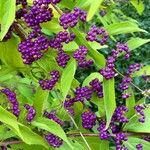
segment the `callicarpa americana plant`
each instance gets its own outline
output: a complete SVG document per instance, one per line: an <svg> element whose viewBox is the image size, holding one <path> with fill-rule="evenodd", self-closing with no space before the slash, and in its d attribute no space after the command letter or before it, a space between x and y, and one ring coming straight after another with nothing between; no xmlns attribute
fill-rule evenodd
<svg viewBox="0 0 150 150"><path fill-rule="evenodd" d="M1 0L0 3L0 149L5 150L51 150L55 149L62 150L150 150L150 88L149 90L150 69L149 60L142 58L143 62L137 61L134 50L138 48L140 54L140 47L150 42L150 39L140 38L140 34L148 34L146 30L140 28L138 22L124 13L120 6L132 6L132 11L142 16L144 12L144 0L131 0L126 2L113 0L30 0Z"/></svg>

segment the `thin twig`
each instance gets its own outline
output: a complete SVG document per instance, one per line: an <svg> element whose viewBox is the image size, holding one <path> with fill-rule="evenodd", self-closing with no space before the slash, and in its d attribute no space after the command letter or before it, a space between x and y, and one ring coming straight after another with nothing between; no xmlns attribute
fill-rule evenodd
<svg viewBox="0 0 150 150"><path fill-rule="evenodd" d="M88 133L82 133L83 136L90 137L98 137L99 135L100 134ZM81 136L80 133L67 133L67 136L70 137L76 137Z"/></svg>
<svg viewBox="0 0 150 150"><path fill-rule="evenodd" d="M56 5L52 4L51 4L56 11L61 15L63 15L62 9L61 11Z"/></svg>
<svg viewBox="0 0 150 150"><path fill-rule="evenodd" d="M150 98L149 95L146 94L145 91L144 91L137 86L136 86L133 82L129 83L137 89L143 94L147 97ZM125 76L121 73L115 68L113 70L117 73L124 78Z"/></svg>
<svg viewBox="0 0 150 150"><path fill-rule="evenodd" d="M17 144L24 143L21 141L7 141L5 142L0 142L0 146L4 146Z"/></svg>
<svg viewBox="0 0 150 150"><path fill-rule="evenodd" d="M24 31L24 30L20 24L19 24L16 20L13 24L15 31L17 32L21 39L23 41L27 39L27 36L25 32Z"/></svg>
<svg viewBox="0 0 150 150"><path fill-rule="evenodd" d="M67 110L68 115L73 123L75 127L78 131L80 135L84 141L88 149L88 150L92 150L91 149L89 145L84 136L77 125L75 121L68 111Z"/></svg>

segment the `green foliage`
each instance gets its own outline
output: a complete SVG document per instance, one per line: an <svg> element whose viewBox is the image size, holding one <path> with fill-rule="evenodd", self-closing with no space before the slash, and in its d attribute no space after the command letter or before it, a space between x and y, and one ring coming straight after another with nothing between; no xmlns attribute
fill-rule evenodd
<svg viewBox="0 0 150 150"><path fill-rule="evenodd" d="M144 5L142 1L142 0L137 1L139 0L130 0L131 3L135 8L139 14L140 15L143 13L144 9Z"/></svg>
<svg viewBox="0 0 150 150"><path fill-rule="evenodd" d="M1 42L8 31L11 25L15 19L16 3L16 1L14 0L2 0L0 4L0 11L1 9L0 17L0 21L1 29L0 36L0 40Z"/></svg>
<svg viewBox="0 0 150 150"><path fill-rule="evenodd" d="M24 21L23 18L15 20L15 12L22 7L16 5L16 0L1 0L0 5L0 26L1 24L0 34L0 90L7 87L15 91L21 111L19 118L16 118L11 112L12 110L10 102L6 102L6 97L0 93L1 104L0 109L0 141L5 143L15 140L21 141L21 143L8 146L8 150L13 150L22 149L29 150L33 149L38 150L51 150L55 149L50 146L43 137L49 132L61 138L64 142L63 146L56 149L61 150L87 150L88 145L93 150L115 150L115 135L108 141L100 139L97 129L102 118L107 121L105 128L111 133L110 125L114 111L120 105L126 105L129 109L125 116L129 119L129 123L118 123L121 127L120 132L129 133L128 140L123 142L123 145L130 149L134 150L137 144L142 143L144 150L149 150L150 143L142 139L145 134L150 134L150 119L149 99L149 80L150 70L148 50L150 41L148 32L149 28L148 15L146 11L149 3L141 0L130 0L130 3L99 0L63 0L56 6L48 5L53 11L53 16L52 20L41 24L42 34L46 36L50 41L59 31L64 31L59 22L59 18L62 12L67 12L72 11L74 7L79 7L87 12L87 22L83 24L80 21L77 26L73 28L69 28L66 31L75 33L76 37L71 43L63 43L63 49L71 58L66 67L64 68L59 67L56 61L57 51L51 48L44 52L42 58L30 65L25 65L18 50L18 45L23 40L17 30L13 30L13 34L10 40L4 40L5 36L13 22L18 23L24 30L27 35L31 30ZM112 48L115 48L117 41L126 42L131 52L131 58L127 61L122 60L122 53L119 57L115 65L120 72L127 70L128 65L145 60L144 64L140 70L132 74L133 82L126 92L133 94L124 101L121 97L122 92L119 88L120 81L123 77L116 73L115 77L109 80L105 80L98 70L106 66L106 59ZM84 102L76 102L71 107L74 111L75 115L71 116L64 106L64 102L68 94L74 99L75 93L75 88L80 87L89 86L89 83L97 77L103 85L103 98L98 97L95 90L90 101L84 100ZM94 23L98 27L104 26L108 33L110 38L106 45L101 46L98 42L88 42L85 37L87 32ZM94 64L88 68L81 68L77 66L76 60L72 57L74 52L81 45L88 47L88 54L87 59L92 59ZM44 79L50 79L49 71L58 70L61 76L55 87L51 90L43 90L39 85L39 80ZM83 129L81 121L81 114L85 111L90 111L96 114L97 118L96 124L91 130ZM36 115L33 121L30 123L26 121L27 110L24 107L25 102L31 105L36 109ZM44 118L42 113L46 110L58 115L56 116L65 122L62 127L51 119ZM139 116L134 109L134 105L144 104L145 108L144 113L146 118L145 123L138 122ZM130 13L133 13L134 9L130 10L126 9L134 6L138 13L134 12L131 19ZM100 10L106 10L106 16L100 16ZM141 25L145 14L146 14L144 25L147 21L147 27ZM33 5L33 0L28 0L29 8ZM146 75L146 80L143 80L142 75ZM140 91L137 90L137 85L140 85ZM80 136L82 131L84 138ZM147 48L143 50L146 44Z"/></svg>
<svg viewBox="0 0 150 150"><path fill-rule="evenodd" d="M139 119L138 115L135 114L135 115L130 118L129 123L127 123L124 127L124 131L130 131L140 133L140 132L145 133L150 133L150 125L149 127L150 122L150 118L149 117L150 113L150 109L148 108L146 108L144 112L146 119L144 123L141 123L137 120Z"/></svg>
<svg viewBox="0 0 150 150"><path fill-rule="evenodd" d="M109 79L111 80L104 80L103 85L104 101L104 105L106 113L106 121L107 119L106 129L107 129L111 121L112 116L116 107L115 94L115 92L114 79Z"/></svg>
<svg viewBox="0 0 150 150"><path fill-rule="evenodd" d="M46 148L48 148L48 143L47 145L46 141L44 141L42 137L35 133L29 128L18 122L17 121L16 117L9 112L4 109L5 108L0 107L0 121L4 123L18 136L27 144L32 145L32 144L34 145L38 144L36 145L41 145L45 147Z"/></svg>
<svg viewBox="0 0 150 150"><path fill-rule="evenodd" d="M104 0L93 0L91 5L90 6L87 17L87 21L90 21L95 14L99 8L101 4L103 1Z"/></svg>
<svg viewBox="0 0 150 150"><path fill-rule="evenodd" d="M17 37L13 37L7 42L0 42L0 57L3 62L10 67L15 67L17 69L21 69L25 67L23 63L21 57L19 52L18 54L17 48L18 50L18 45L20 41L21 40Z"/></svg>
<svg viewBox="0 0 150 150"><path fill-rule="evenodd" d="M69 91L74 78L75 73L76 69L76 63L74 59L72 60L68 63L68 65L64 71L63 71L61 79L61 89L63 97L66 98L67 95Z"/></svg>

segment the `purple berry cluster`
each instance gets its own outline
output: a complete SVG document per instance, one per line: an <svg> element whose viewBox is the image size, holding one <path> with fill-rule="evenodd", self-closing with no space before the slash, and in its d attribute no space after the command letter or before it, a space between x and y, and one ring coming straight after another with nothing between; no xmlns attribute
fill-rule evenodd
<svg viewBox="0 0 150 150"><path fill-rule="evenodd" d="M137 144L136 147L137 150L143 150L143 145L141 144Z"/></svg>
<svg viewBox="0 0 150 150"><path fill-rule="evenodd" d="M27 0L16 0L16 5L22 5L24 7L28 6L27 5Z"/></svg>
<svg viewBox="0 0 150 150"><path fill-rule="evenodd" d="M4 41L6 41L10 39L12 35L13 27L13 25L11 25L8 31L3 40ZM0 25L0 27L1 27L1 26Z"/></svg>
<svg viewBox="0 0 150 150"><path fill-rule="evenodd" d="M137 105L133 108L136 110L136 111L139 116L140 114L139 122L144 123L145 121L145 116L144 112L145 106L141 104Z"/></svg>
<svg viewBox="0 0 150 150"><path fill-rule="evenodd" d="M125 59L128 59L130 56L130 51L128 47L127 43L122 43L122 44L119 42L118 42L116 47L117 47L118 52L123 53L121 52L125 52Z"/></svg>
<svg viewBox="0 0 150 150"><path fill-rule="evenodd" d="M24 16L24 19L28 26L30 27L39 26L40 23L46 22L51 20L53 16L52 11L52 9L48 7L48 4L50 4L50 1L49 0L45 1L46 0L42 1L44 0L40 1L34 0L33 4L34 4L30 9Z"/></svg>
<svg viewBox="0 0 150 150"><path fill-rule="evenodd" d="M36 114L36 112L33 106L31 106L27 104L24 105L24 106L28 112L26 118L27 121L30 122L33 120Z"/></svg>
<svg viewBox="0 0 150 150"><path fill-rule="evenodd" d="M117 121L121 123L127 123L128 121L129 120L125 117L125 113L128 112L128 108L125 106L118 106L115 111L112 118L112 121Z"/></svg>
<svg viewBox="0 0 150 150"><path fill-rule="evenodd" d="M105 68L103 68L99 70L99 73L104 77L105 77L106 80L108 80L114 77L115 75L115 71L111 68L108 67L108 66Z"/></svg>
<svg viewBox="0 0 150 150"><path fill-rule="evenodd" d="M100 139L105 140L107 140L111 137L109 133L105 128L106 126L106 122L103 120L101 120L99 126L97 130L99 131L99 135Z"/></svg>
<svg viewBox="0 0 150 150"><path fill-rule="evenodd" d="M90 86L91 85L93 91L97 93L98 97L101 98L103 97L103 90L102 83L98 80L100 79L96 78L90 82Z"/></svg>
<svg viewBox="0 0 150 150"><path fill-rule="evenodd" d="M87 62L86 57L88 53L88 48L84 46L79 46L79 49L78 49L74 52L73 57L78 63L78 66L82 68L88 67L93 64L93 60L91 59L90 58Z"/></svg>
<svg viewBox="0 0 150 150"><path fill-rule="evenodd" d="M44 116L48 118L49 119L53 120L54 121L60 125L63 126L64 122L57 117L53 112L49 112L45 111L44 114Z"/></svg>
<svg viewBox="0 0 150 150"><path fill-rule="evenodd" d="M3 89L0 91L6 95L9 102L11 103L12 107L12 111L15 116L18 117L20 113L19 105L18 101L16 97L16 93L7 88Z"/></svg>
<svg viewBox="0 0 150 150"><path fill-rule="evenodd" d="M60 21L60 25L65 29L67 29L69 27L73 28L74 27L77 25L78 21L79 18L82 22L85 22L86 20L87 13L79 8L74 8L74 11L72 12L66 13L62 15L61 16L59 20Z"/></svg>
<svg viewBox="0 0 150 150"><path fill-rule="evenodd" d="M105 9L104 9L100 11L100 14L103 18L107 13Z"/></svg>
<svg viewBox="0 0 150 150"><path fill-rule="evenodd" d="M90 100L92 95L92 91L91 88L90 88L87 86L83 87L77 87L75 92L75 96L74 100L77 101L81 101L82 103L85 99L89 101Z"/></svg>
<svg viewBox="0 0 150 150"><path fill-rule="evenodd" d="M51 78L50 80L40 80L39 83L42 89L45 90L52 90L58 81L60 76L60 75L59 71L55 70L54 70L50 72Z"/></svg>
<svg viewBox="0 0 150 150"><path fill-rule="evenodd" d="M91 42L95 41L100 43L100 45L104 45L106 42L108 38L108 34L104 28L97 28L94 24L89 31L88 31L86 36L86 40ZM100 40L98 36L102 36L102 37Z"/></svg>
<svg viewBox="0 0 150 150"><path fill-rule="evenodd" d="M140 70L140 64L136 63L135 64L131 64L128 69L127 74L127 76L130 76L135 72Z"/></svg>
<svg viewBox="0 0 150 150"><path fill-rule="evenodd" d="M55 148L56 148L60 147L63 143L63 140L51 133L47 133L49 134L45 135L45 138L49 144L50 145Z"/></svg>
<svg viewBox="0 0 150 150"><path fill-rule="evenodd" d="M55 37L56 38L51 39L49 44L50 46L51 47L55 49L59 49L63 47L63 43L69 44L68 43L74 40L75 36L75 34L74 33L70 33L66 31L62 31L58 33Z"/></svg>
<svg viewBox="0 0 150 150"><path fill-rule="evenodd" d="M96 115L93 113L89 111L84 111L86 112L83 112L81 116L82 118L82 126L86 129L92 129L92 128L96 123Z"/></svg>
<svg viewBox="0 0 150 150"><path fill-rule="evenodd" d="M134 73L136 70L137 72L140 68L140 64L136 63L135 64L131 64L129 67L125 77L123 79L121 83L120 84L120 89L125 92L122 94L122 98L125 99L129 98L131 95L131 94L126 92L126 89L127 91L132 80L131 76L133 72Z"/></svg>
<svg viewBox="0 0 150 150"><path fill-rule="evenodd" d="M70 56L67 54L61 49L59 49L57 54L56 61L59 66L63 68L65 68L67 64L70 59Z"/></svg>
<svg viewBox="0 0 150 150"><path fill-rule="evenodd" d="M19 48L18 49L19 51L22 55L23 62L26 64L31 64L35 61L39 59L43 56L43 52L48 49L49 44L48 40L45 36L36 34L35 32L31 32L30 35L29 35L27 40L23 41L19 44Z"/></svg>
<svg viewBox="0 0 150 150"><path fill-rule="evenodd" d="M145 136L143 139L148 142L150 142L150 136Z"/></svg>
<svg viewBox="0 0 150 150"><path fill-rule="evenodd" d="M126 149L122 144L123 141L127 141L128 139L127 134L125 133L119 132L121 133L117 133L115 138L116 146L116 150L119 150Z"/></svg>
<svg viewBox="0 0 150 150"><path fill-rule="evenodd" d="M68 95L66 100L64 102L64 107L73 117L75 113L73 107L75 100L74 102L74 98L71 98L70 95Z"/></svg>

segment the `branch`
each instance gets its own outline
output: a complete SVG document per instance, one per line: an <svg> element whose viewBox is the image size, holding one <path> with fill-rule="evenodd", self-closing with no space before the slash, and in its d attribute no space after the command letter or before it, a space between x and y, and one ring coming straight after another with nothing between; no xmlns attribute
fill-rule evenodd
<svg viewBox="0 0 150 150"><path fill-rule="evenodd" d="M150 98L149 95L146 94L145 91L144 91L137 86L132 82L130 84L140 91L142 94L149 98ZM124 78L125 76L121 73L115 68L113 70L117 73L122 77Z"/></svg>
<svg viewBox="0 0 150 150"><path fill-rule="evenodd" d="M0 142L0 146L4 146L17 144L23 143L23 141L21 141L15 140L17 141L12 141Z"/></svg>
<svg viewBox="0 0 150 150"><path fill-rule="evenodd" d="M67 110L68 115L72 121L75 126L75 127L79 132L79 134L82 138L86 145L88 149L88 150L92 150L91 149L89 145L84 136L77 125L73 118Z"/></svg>
<svg viewBox="0 0 150 150"><path fill-rule="evenodd" d="M27 35L24 31L24 30L20 24L19 24L16 20L13 24L15 31L17 32L21 39L23 41L27 39Z"/></svg>
<svg viewBox="0 0 150 150"><path fill-rule="evenodd" d="M61 11L56 5L52 4L51 4L56 11L61 15L63 15L62 9Z"/></svg>

